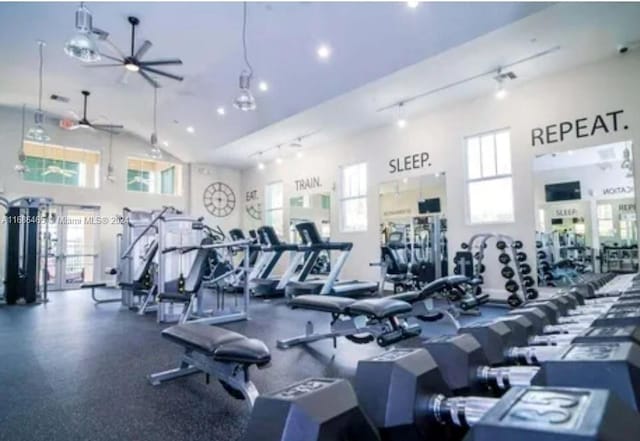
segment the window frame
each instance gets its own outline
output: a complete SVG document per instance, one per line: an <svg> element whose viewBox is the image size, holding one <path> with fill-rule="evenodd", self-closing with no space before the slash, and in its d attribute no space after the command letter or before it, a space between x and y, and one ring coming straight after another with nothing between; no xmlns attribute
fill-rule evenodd
<svg viewBox="0 0 640 441"><path fill-rule="evenodd" d="M127 177L125 183L125 192L130 193L152 195L167 197L182 197L182 182L184 170L184 164L174 162L134 156L127 156L126 161L126 173ZM150 191L134 190L129 188L129 181L128 176L130 171L139 173L144 172L149 173L151 179L148 185ZM164 169L154 170L143 170L129 167L129 161L143 161L166 166ZM164 193L162 187L162 177L164 172L171 169L173 170L173 193Z"/></svg>
<svg viewBox="0 0 640 441"><path fill-rule="evenodd" d="M52 182L45 179L41 180L29 179L27 177L31 172L24 173L20 178L21 182L29 184L42 185L49 185L86 190L97 190L101 188L99 178L102 161L102 151L86 148L48 143L38 143L28 139L23 139L23 150L25 151L26 161L33 160L40 160L45 164L57 166L64 170L74 171L77 184L65 182L68 178L62 176L62 182ZM66 151L74 151L84 155L94 155L96 160L95 163L72 160L53 158L46 155L48 149L61 150L63 157ZM32 153L28 151L29 145L38 148L43 148L43 154ZM90 180L88 164L92 164L94 175ZM76 169L66 167L66 163L76 165Z"/></svg>
<svg viewBox="0 0 640 441"><path fill-rule="evenodd" d="M264 199L264 221L265 225L271 226L275 229L278 234L282 236L285 234L284 209L284 201L285 197L284 192L284 183L281 179L277 181L267 182L269 183L265 184L264 191L265 196ZM271 208L268 203L273 201L269 194L269 188L275 185L279 185L281 188L280 195L281 193L280 203L280 207ZM282 224L279 229L274 225L270 224L268 221L268 213L279 212L277 211L281 212Z"/></svg>
<svg viewBox="0 0 640 441"><path fill-rule="evenodd" d="M511 131L510 127L503 127L497 129L480 132L464 137L463 142L464 155L465 205L465 220L467 226L484 225L500 225L516 223L515 203L513 183L513 151L511 141ZM511 212L512 216L511 220L505 221L496 220L482 221L472 221L470 190L470 184L481 182L493 181L510 178L511 194ZM496 138L497 135L505 132L509 134L509 149L510 173L498 173L498 162ZM488 135L492 135L493 143L495 174L490 176L483 176L482 152L481 138ZM480 177L470 178L469 161L469 140L477 137L480 147Z"/></svg>
<svg viewBox="0 0 640 441"><path fill-rule="evenodd" d="M340 222L340 233L356 233L368 231L368 196L369 192L368 165L367 161L360 161L340 166L340 196L339 200ZM345 190L345 173L347 169L355 166L364 166L364 179L365 183L364 188L364 193L353 196L344 196ZM345 203L356 200L363 200L365 209L364 222L364 228L346 228L346 216Z"/></svg>

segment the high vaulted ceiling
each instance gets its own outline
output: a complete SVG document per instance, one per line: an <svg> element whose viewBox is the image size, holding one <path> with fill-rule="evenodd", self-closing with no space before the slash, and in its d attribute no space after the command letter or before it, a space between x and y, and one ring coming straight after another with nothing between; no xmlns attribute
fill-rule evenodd
<svg viewBox="0 0 640 441"><path fill-rule="evenodd" d="M165 149L185 161L210 162L239 166L251 164L250 155L274 142L295 138L309 127L323 131L322 118L302 124L294 118L375 81L548 8L546 3L423 3L413 10L404 3L250 3L247 39L250 59L255 69L254 93L258 101L256 112L243 113L233 108L231 103L237 94L238 74L243 67L241 37L242 3L125 2L87 3L94 16L94 26L108 31L113 42L126 53L129 42L128 15L141 18L137 44L148 38L153 44L147 58L181 57L185 65L167 69L186 77L182 84L160 77L163 87L159 92L159 138L170 143ZM68 104L44 100L44 110L59 116L81 109L81 89L91 90L89 115L124 124L128 130L147 139L152 130L152 88L139 76L132 74L126 84L119 83L122 67L91 69L63 54L64 41L74 33L74 15L77 3L0 3L0 55L0 104L36 106L37 100L37 39L46 40L44 93L46 98L53 93L71 98ZM325 62L317 60L316 49L321 42L332 47L332 56ZM268 82L270 90L261 93L256 86L261 79ZM217 115L216 108L221 105L226 107L226 116ZM194 126L195 134L186 133L186 126ZM359 126L367 122L356 118Z"/></svg>

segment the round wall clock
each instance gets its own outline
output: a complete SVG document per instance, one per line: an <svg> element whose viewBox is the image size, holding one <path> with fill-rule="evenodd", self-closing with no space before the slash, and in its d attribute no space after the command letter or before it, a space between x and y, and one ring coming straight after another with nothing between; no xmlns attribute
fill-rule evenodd
<svg viewBox="0 0 640 441"><path fill-rule="evenodd" d="M203 195L203 203L208 212L217 217L225 217L231 214L236 205L236 196L232 189L226 184L222 182L214 182L205 188Z"/></svg>

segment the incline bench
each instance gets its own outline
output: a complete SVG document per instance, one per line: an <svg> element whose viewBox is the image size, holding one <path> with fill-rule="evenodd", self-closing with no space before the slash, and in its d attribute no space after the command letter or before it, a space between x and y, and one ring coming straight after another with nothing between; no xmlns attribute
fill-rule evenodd
<svg viewBox="0 0 640 441"><path fill-rule="evenodd" d="M210 375L216 378L233 398L246 400L251 409L259 393L250 379L249 369L253 364L260 368L264 368L270 363L271 357L269 349L261 340L249 338L238 333L221 328L198 323L185 323L170 327L162 331L162 336L184 347L185 351L180 360L177 368L149 375L148 379L153 385L201 372L206 374L207 383Z"/></svg>
<svg viewBox="0 0 640 441"><path fill-rule="evenodd" d="M306 325L305 334L297 337L277 341L277 346L282 349L286 349L296 345L331 338L335 348L337 343L337 338L342 336L355 343L361 344L368 343L374 340L382 347L419 335L421 331L420 325L408 325L400 316L411 312L412 306L404 301L388 298L371 298L360 300L347 297L320 295L311 294L298 296L289 301L288 306L294 309L304 309L330 313L332 315L331 330L326 333L315 333L313 323L309 320Z"/></svg>

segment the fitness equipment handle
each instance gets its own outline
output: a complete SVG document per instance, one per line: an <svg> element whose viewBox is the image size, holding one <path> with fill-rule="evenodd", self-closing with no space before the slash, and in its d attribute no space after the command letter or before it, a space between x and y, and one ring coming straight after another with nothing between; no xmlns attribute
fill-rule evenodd
<svg viewBox="0 0 640 441"><path fill-rule="evenodd" d="M536 365L542 362L556 358L567 347L563 346L532 346L528 347L514 347L506 350L505 357L508 361L527 364L532 364Z"/></svg>
<svg viewBox="0 0 640 441"><path fill-rule="evenodd" d="M134 239L121 256L121 260L129 257L135 246L148 231L156 224L158 220L162 218L165 213L170 209L172 209L172 207L165 206L150 222L138 236Z"/></svg>
<svg viewBox="0 0 640 441"><path fill-rule="evenodd" d="M539 367L533 366L520 366L498 367L493 368L491 367L486 366L478 368L477 377L483 381L483 382L493 384L503 391L515 386L530 386L533 378L539 371Z"/></svg>
<svg viewBox="0 0 640 441"><path fill-rule="evenodd" d="M428 405L427 414L442 424L452 424L456 426L466 428L474 425L495 405L499 402L499 399L493 398L467 397L456 397L448 398L443 395L435 395L429 400Z"/></svg>

